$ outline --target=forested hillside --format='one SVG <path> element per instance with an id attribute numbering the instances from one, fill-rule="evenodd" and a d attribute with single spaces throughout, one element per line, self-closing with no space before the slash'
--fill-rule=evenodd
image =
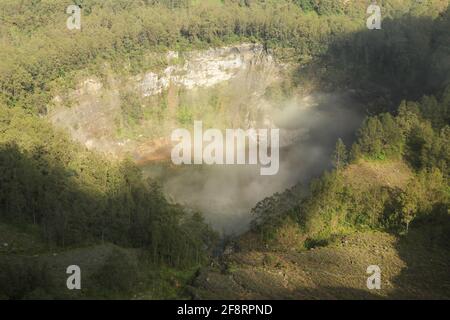
<path id="1" fill-rule="evenodd" d="M 297 66 L 286 92 L 295 88 L 330 90 L 352 89 L 364 104 L 367 117 L 353 144 L 338 140 L 333 159 L 334 169 L 312 182 L 306 193 L 299 186 L 264 200 L 255 206 L 253 227 L 245 237 L 255 237 L 255 245 L 302 250 L 325 246 L 344 236 L 376 230 L 404 239 L 418 230 L 420 241 L 425 237 L 443 258 L 444 268 L 449 266 L 450 125 L 450 13 L 448 0 L 379 0 L 383 13 L 383 30 L 366 30 L 365 23 L 367 1 L 309 0 L 76 0 L 82 8 L 82 30 L 72 31 L 66 28 L 66 0 L 2 0 L 0 8 L 0 246 L 0 299 L 47 298 L 108 298 L 112 297 L 173 298 L 186 297 L 185 288 L 199 268 L 209 263 L 218 237 L 203 220 L 201 215 L 169 202 L 156 183 L 143 178 L 141 170 L 130 160 L 112 160 L 72 141 L 66 132 L 54 128 L 46 117 L 50 101 L 60 92 L 75 87 L 81 77 L 94 74 L 101 78 L 111 69 L 120 74 L 133 75 L 143 70 L 166 67 L 167 61 L 152 58 L 154 52 L 185 51 L 245 42 L 260 43 L 278 59 Z M 66 280 L 52 276 L 72 256 L 82 257 L 90 269 L 94 289 L 71 295 L 60 291 Z M 109 269 L 112 280 L 103 278 L 100 274 L 114 264 L 117 268 Z M 369 172 L 375 179 L 360 179 Z M 92 257 L 98 254 L 105 257 L 96 261 Z M 450 295 L 446 288 L 439 297 Z"/>
<path id="2" fill-rule="evenodd" d="M 61 86 L 70 86 L 75 71 L 86 68 L 101 74 L 105 61 L 126 72 L 136 72 L 158 63 L 145 58 L 145 51 L 170 49 L 184 50 L 195 47 L 206 47 L 250 40 L 264 42 L 268 48 L 287 48 L 285 55 L 294 60 L 308 62 L 326 53 L 330 44 L 345 41 L 340 47 L 352 46 L 356 52 L 346 51 L 348 62 L 355 62 L 357 66 L 366 55 L 377 55 L 378 63 L 372 63 L 368 71 L 383 71 L 380 77 L 401 71 L 417 63 L 423 63 L 423 58 L 436 42 L 429 40 L 433 33 L 445 39 L 447 27 L 444 22 L 433 26 L 431 21 L 442 13 L 448 4 L 447 0 L 418 1 L 383 1 L 383 16 L 387 31 L 377 35 L 373 33 L 353 39 L 352 33 L 365 26 L 365 1 L 310 1 L 180 1 L 143 1 L 139 0 L 127 1 L 79 1 L 83 9 L 83 27 L 81 32 L 72 32 L 65 27 L 67 17 L 64 13 L 67 5 L 65 0 L 21 1 L 8 0 L 2 1 L 0 14 L 2 47 L 0 59 L 0 87 L 4 103 L 21 107 L 34 112 L 45 113 L 47 103 L 52 96 L 51 91 Z M 406 54 L 401 64 L 394 60 L 400 52 Z M 440 67 L 443 75 L 449 65 Z M 383 69 L 379 70 L 379 62 L 384 60 Z M 423 46 L 425 50 L 415 50 L 416 46 Z M 430 56 L 431 63 L 439 57 Z M 409 16 L 398 21 L 406 12 Z M 407 50 L 414 47 L 414 53 Z M 333 54 L 338 58 L 343 55 Z"/>

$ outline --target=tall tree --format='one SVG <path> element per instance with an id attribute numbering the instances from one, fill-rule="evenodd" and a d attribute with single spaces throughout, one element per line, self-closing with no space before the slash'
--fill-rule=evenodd
<path id="1" fill-rule="evenodd" d="M 341 138 L 340 137 L 337 141 L 334 153 L 333 152 L 333 157 L 332 159 L 334 167 L 338 170 L 339 170 L 347 164 L 348 157 L 347 150 L 347 149 Z"/>

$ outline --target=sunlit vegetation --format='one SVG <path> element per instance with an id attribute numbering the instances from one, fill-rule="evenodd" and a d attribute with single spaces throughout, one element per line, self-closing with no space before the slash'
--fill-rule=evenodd
<path id="1" fill-rule="evenodd" d="M 1 96 L 9 106 L 15 105 L 37 112 L 45 112 L 47 103 L 51 97 L 52 88 L 71 85 L 70 76 L 73 71 L 85 68 L 101 73 L 105 61 L 122 70 L 136 72 L 159 63 L 153 59 L 149 59 L 145 52 L 149 49 L 160 51 L 168 48 L 184 50 L 196 47 L 214 46 L 243 40 L 264 42 L 268 48 L 291 48 L 294 59 L 307 61 L 325 52 L 332 39 L 338 38 L 340 34 L 351 32 L 364 27 L 365 1 L 358 1 L 351 5 L 334 1 L 196 1 L 127 1 L 123 0 L 109 1 L 96 0 L 80 2 L 82 9 L 82 30 L 78 32 L 67 30 L 65 10 L 68 2 L 61 0 L 31 1 L 32 2 L 7 0 L 1 2 L 0 9 L 2 49 L 0 53 L 0 80 Z M 402 5 L 394 1 L 384 1 L 385 17 L 398 17 L 400 8 L 410 10 L 415 16 L 417 7 L 434 8 L 426 14 L 435 17 L 444 6 L 444 1 L 434 0 L 421 4 L 415 1 L 403 1 Z M 403 33 L 409 31 L 400 29 L 392 35 L 404 38 Z M 393 38 L 391 42 L 396 43 L 399 39 Z M 411 48 L 416 45 L 408 41 Z"/>
<path id="2" fill-rule="evenodd" d="M 430 98 L 436 103 L 435 116 L 439 119 L 448 118 L 449 103 L 447 90 L 439 101 L 426 96 L 421 102 L 402 102 L 395 117 L 387 113 L 368 117 L 357 134 L 357 140 L 348 150 L 340 139 L 333 155 L 334 170 L 327 172 L 320 178 L 313 181 L 310 187 L 310 194 L 306 196 L 301 192 L 289 191 L 265 200 L 253 209 L 260 222 L 253 227 L 268 241 L 276 237 L 277 229 L 287 223 L 297 222 L 305 237 L 305 246 L 312 242 L 326 241 L 334 236 L 358 230 L 373 229 L 391 231 L 400 234 L 408 232 L 410 223 L 416 221 L 420 225 L 421 221 L 447 219 L 450 197 L 449 189 L 450 133 L 448 123 L 444 126 L 432 126 L 432 116 L 426 113 Z M 283 205 L 276 204 L 281 200 Z"/>

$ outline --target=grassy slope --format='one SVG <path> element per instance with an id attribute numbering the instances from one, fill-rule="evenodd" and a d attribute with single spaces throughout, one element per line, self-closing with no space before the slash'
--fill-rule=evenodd
<path id="1" fill-rule="evenodd" d="M 194 297 L 203 299 L 234 298 L 247 299 L 344 299 L 413 298 L 450 298 L 450 278 L 448 272 L 450 264 L 450 249 L 446 243 L 440 243 L 432 239 L 434 235 L 448 227 L 438 223 L 430 223 L 423 227 L 412 227 L 408 234 L 400 237 L 381 231 L 362 231 L 338 237 L 326 246 L 305 250 L 301 244 L 301 234 L 292 230 L 286 230 L 291 240 L 273 247 L 259 245 L 256 235 L 249 233 L 240 239 L 233 252 L 225 256 L 209 268 L 202 271 L 193 284 L 191 290 Z M 358 164 L 349 166 L 345 171 L 346 182 L 363 190 L 374 185 L 396 186 L 402 188 L 411 176 L 411 172 L 403 162 L 371 162 L 363 161 Z M 366 286 L 366 268 L 370 265 L 379 265 L 382 271 L 382 290 L 368 290 Z M 292 241 L 293 236 L 298 238 L 298 242 Z"/>

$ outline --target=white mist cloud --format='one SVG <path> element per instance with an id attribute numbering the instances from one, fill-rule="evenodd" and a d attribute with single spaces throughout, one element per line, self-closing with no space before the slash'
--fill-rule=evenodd
<path id="1" fill-rule="evenodd" d="M 275 125 L 280 128 L 280 164 L 278 174 L 271 176 L 260 176 L 259 165 L 236 165 L 184 166 L 171 170 L 158 173 L 154 170 L 149 170 L 153 176 L 158 176 L 163 180 L 164 190 L 174 201 L 202 212 L 208 222 L 218 231 L 227 234 L 237 234 L 246 231 L 252 218 L 250 212 L 257 202 L 275 193 L 280 192 L 298 183 L 306 184 L 312 177 L 317 176 L 325 169 L 330 166 L 330 156 L 339 137 L 351 142 L 354 133 L 361 123 L 363 116 L 362 108 L 358 108 L 357 103 L 346 94 L 316 94 L 306 98 L 294 98 L 282 106 L 266 106 L 264 111 L 268 119 Z"/>

